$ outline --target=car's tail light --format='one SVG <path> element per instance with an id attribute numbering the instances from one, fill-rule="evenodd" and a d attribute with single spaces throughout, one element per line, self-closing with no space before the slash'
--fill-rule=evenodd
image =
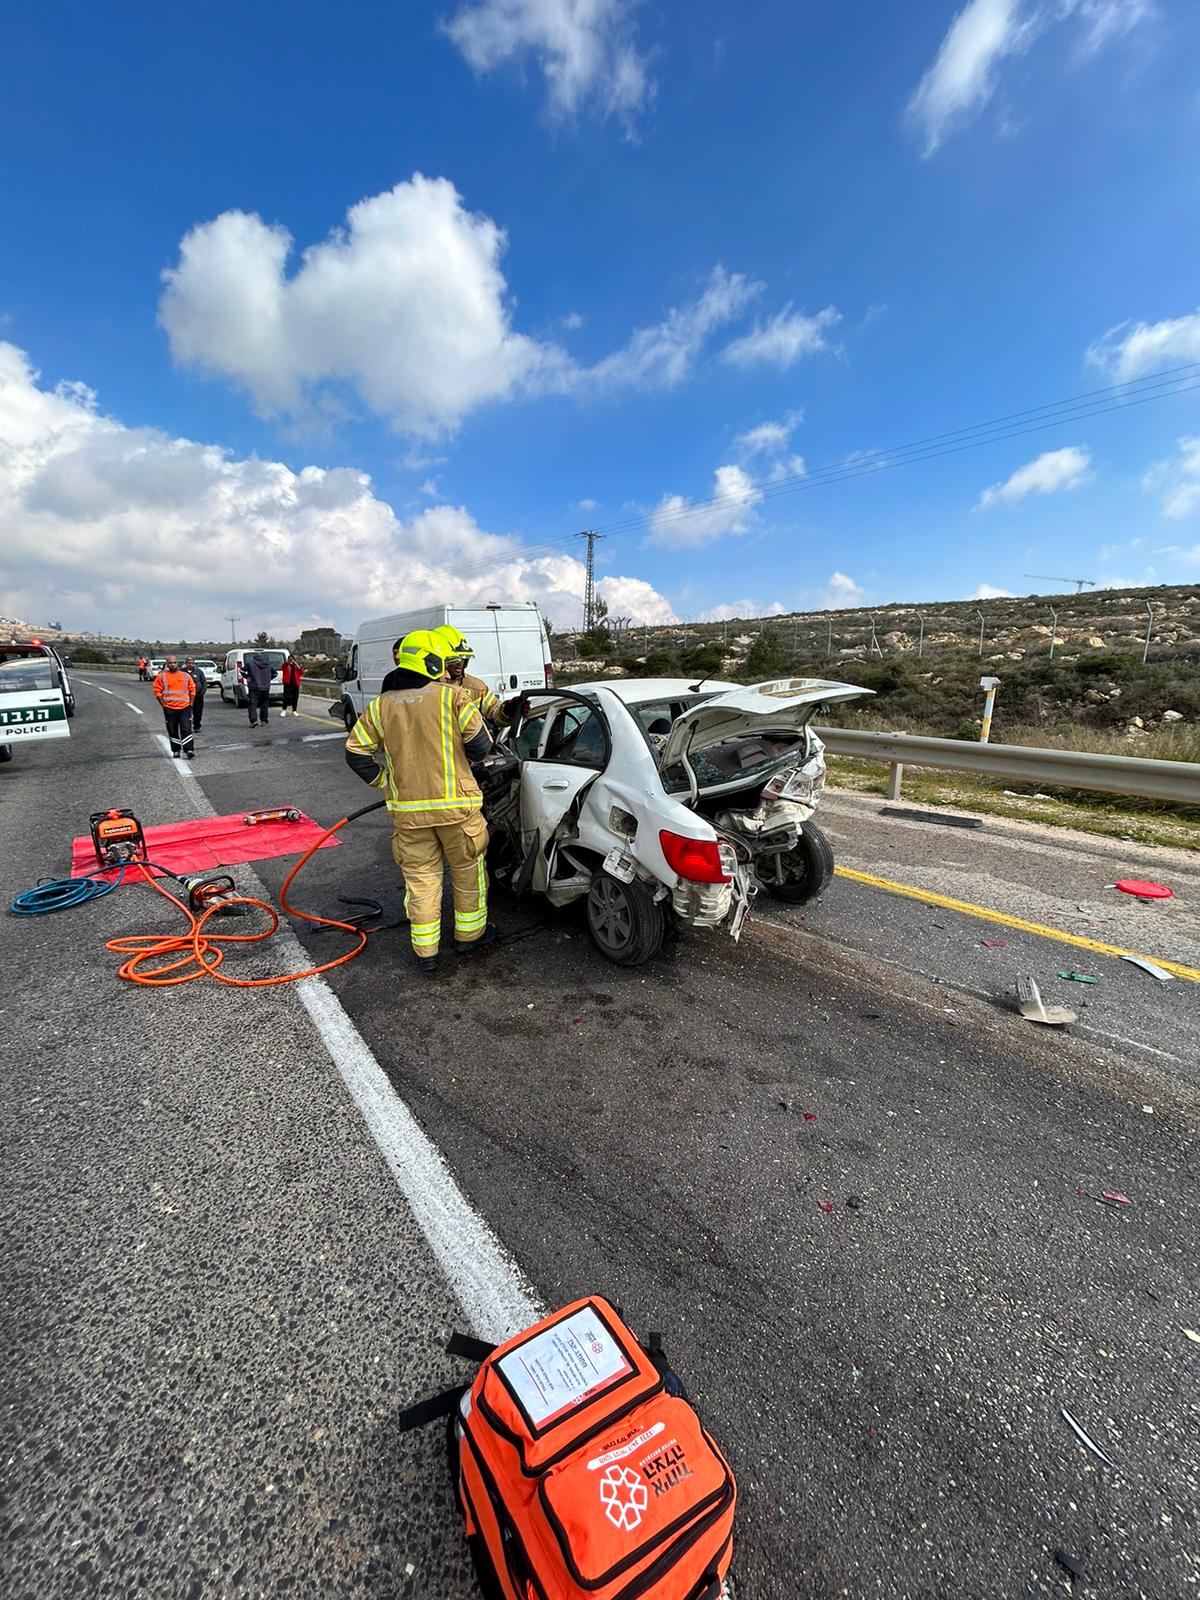
<path id="1" fill-rule="evenodd" d="M 554 674 L 552 664 L 546 663 L 544 668 L 545 686 L 548 690 L 554 688 Z"/>
<path id="2" fill-rule="evenodd" d="M 660 830 L 660 842 L 666 862 L 680 877 L 692 882 L 715 883 L 730 881 L 730 875 L 717 840 L 697 839 L 679 835 L 667 830 Z"/>

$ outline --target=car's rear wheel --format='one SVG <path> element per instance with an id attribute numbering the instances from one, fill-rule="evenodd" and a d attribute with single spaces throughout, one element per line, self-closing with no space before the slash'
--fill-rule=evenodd
<path id="1" fill-rule="evenodd" d="M 0 745 L 0 763 L 11 761 L 13 758 L 13 751 L 11 745 L 7 742 Z"/>
<path id="2" fill-rule="evenodd" d="M 220 685 L 220 698 L 223 704 L 227 704 L 229 703 L 225 688 L 222 682 Z"/>
<path id="3" fill-rule="evenodd" d="M 834 855 L 828 839 L 815 824 L 805 822 L 798 844 L 790 851 L 768 857 L 758 863 L 759 881 L 772 897 L 788 903 L 801 904 L 814 900 L 824 892 L 834 873 Z"/>
<path id="4" fill-rule="evenodd" d="M 602 953 L 615 964 L 634 966 L 648 962 L 660 949 L 665 930 L 665 918 L 660 905 L 656 903 L 650 890 L 638 880 L 625 883 L 598 868 L 592 878 L 587 898 L 587 918 L 592 938 Z"/>

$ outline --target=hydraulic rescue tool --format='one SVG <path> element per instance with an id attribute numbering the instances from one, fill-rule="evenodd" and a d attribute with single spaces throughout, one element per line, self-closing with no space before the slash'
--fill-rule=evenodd
<path id="1" fill-rule="evenodd" d="M 243 824 L 248 826 L 277 821 L 285 821 L 291 823 L 299 821 L 302 813 L 295 807 L 279 807 L 253 811 L 243 815 Z"/>

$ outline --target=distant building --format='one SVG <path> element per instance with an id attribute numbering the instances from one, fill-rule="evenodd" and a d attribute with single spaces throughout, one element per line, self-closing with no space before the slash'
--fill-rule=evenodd
<path id="1" fill-rule="evenodd" d="M 297 655 L 321 655 L 329 657 L 336 657 L 340 649 L 341 637 L 338 630 L 330 625 L 303 630 L 294 647 Z"/>

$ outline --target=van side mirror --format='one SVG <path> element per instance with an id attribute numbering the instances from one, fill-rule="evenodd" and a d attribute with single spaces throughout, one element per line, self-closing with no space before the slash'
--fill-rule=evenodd
<path id="1" fill-rule="evenodd" d="M 336 664 L 334 668 L 334 677 L 337 682 L 344 682 L 349 680 L 351 676 L 351 670 L 348 665 Z"/>

